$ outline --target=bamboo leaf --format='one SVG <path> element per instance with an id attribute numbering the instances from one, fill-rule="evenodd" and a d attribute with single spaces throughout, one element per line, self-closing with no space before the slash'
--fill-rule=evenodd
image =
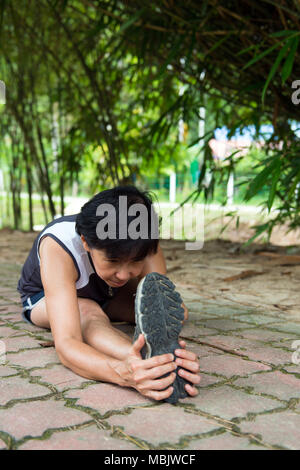
<path id="1" fill-rule="evenodd" d="M 280 31 L 273 33 L 268 36 L 273 37 L 280 37 L 285 36 L 292 35 L 296 33 L 298 34 L 298 31 L 294 30 L 284 30 Z"/>
<path id="2" fill-rule="evenodd" d="M 257 49 L 258 45 L 256 44 L 254 45 L 252 45 L 246 48 L 245 48 L 238 52 L 237 56 L 241 55 L 251 50 L 256 49 Z"/>
<path id="3" fill-rule="evenodd" d="M 299 36 L 289 41 L 290 43 L 290 50 L 287 58 L 283 66 L 281 75 L 282 77 L 282 83 L 286 83 L 285 82 L 290 75 L 291 74 L 295 58 L 299 43 Z"/>
<path id="4" fill-rule="evenodd" d="M 136 21 L 141 17 L 144 12 L 146 8 L 144 6 L 142 9 L 137 11 L 135 15 L 132 16 L 129 20 L 122 24 L 118 32 L 118 33 L 122 33 L 123 32 L 127 29 Z"/>
<path id="5" fill-rule="evenodd" d="M 257 56 L 256 56 L 252 59 L 244 66 L 242 70 L 244 70 L 260 60 L 271 52 L 275 49 L 279 47 L 282 43 L 286 43 L 290 40 L 294 38 L 295 36 L 299 36 L 300 33 L 296 31 L 291 31 L 292 34 L 287 38 L 285 37 L 278 42 L 273 45 L 267 49 Z"/>
<path id="6" fill-rule="evenodd" d="M 290 46 L 290 41 L 287 41 L 286 43 L 279 52 L 275 61 L 271 69 L 267 79 L 264 86 L 262 94 L 262 102 L 264 102 L 264 100 L 265 94 L 270 82 L 275 74 L 282 60 L 285 56 Z"/>
<path id="7" fill-rule="evenodd" d="M 278 157 L 277 157 L 259 173 L 250 184 L 245 196 L 245 201 L 247 201 L 250 199 L 263 187 L 267 180 L 270 175 L 272 174 L 278 163 Z"/>
<path id="8" fill-rule="evenodd" d="M 231 36 L 231 33 L 229 33 L 227 34 L 213 45 L 205 54 L 205 58 L 206 57 L 212 53 L 210 52 L 212 52 L 216 49 Z"/>
<path id="9" fill-rule="evenodd" d="M 279 43 L 277 43 L 275 44 L 257 56 L 256 56 L 252 59 L 244 66 L 242 70 L 244 70 L 251 66 L 252 65 L 260 60 L 275 49 L 276 48 L 278 47 Z"/>
<path id="10" fill-rule="evenodd" d="M 252 227 L 250 228 L 254 228 L 256 229 L 256 233 L 246 242 L 243 245 L 243 247 L 247 247 L 250 244 L 261 234 L 265 231 L 268 230 L 269 226 L 269 222 L 266 223 L 261 225 L 260 225 Z"/>
<path id="11" fill-rule="evenodd" d="M 288 198 L 294 197 L 293 196 L 296 190 L 297 186 L 300 181 L 300 169 L 295 176 L 294 178 L 295 178 L 293 183 L 290 188 L 288 195 Z"/>
<path id="12" fill-rule="evenodd" d="M 269 194 L 267 206 L 268 208 L 269 213 L 271 209 L 274 201 L 277 185 L 281 172 L 281 160 L 277 160 L 277 164 L 275 168 L 274 175 L 273 175 L 271 188 Z"/>
<path id="13" fill-rule="evenodd" d="M 196 30 L 194 29 L 192 33 L 191 38 L 190 46 L 188 52 L 186 56 L 186 65 L 188 65 L 190 61 L 191 55 L 192 57 L 193 48 L 195 47 L 196 39 Z"/>
<path id="14" fill-rule="evenodd" d="M 214 135 L 214 130 L 211 130 L 207 132 L 202 136 L 196 138 L 198 139 L 196 139 L 189 144 L 187 148 L 190 148 L 194 146 L 200 142 L 200 141 L 205 139 L 208 136 L 210 136 L 212 139 Z"/>
<path id="15" fill-rule="evenodd" d="M 173 48 L 172 48 L 163 64 L 160 69 L 159 69 L 157 78 L 159 78 L 162 76 L 166 69 L 169 63 L 170 64 L 172 62 L 173 58 L 177 56 L 178 54 L 179 49 L 182 47 L 182 40 L 181 36 L 179 36 L 176 41 Z"/>

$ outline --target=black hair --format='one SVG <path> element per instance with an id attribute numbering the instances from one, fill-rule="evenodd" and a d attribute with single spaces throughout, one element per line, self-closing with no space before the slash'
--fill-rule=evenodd
<path id="1" fill-rule="evenodd" d="M 104 250 L 108 259 L 113 260 L 128 259 L 136 261 L 143 260 L 147 255 L 156 254 L 159 240 L 158 233 L 158 218 L 153 208 L 151 192 L 146 191 L 142 191 L 133 186 L 130 185 L 126 186 L 118 186 L 111 189 L 105 190 L 97 194 L 85 204 L 81 207 L 81 211 L 77 216 L 75 230 L 79 235 L 83 235 L 89 247 L 93 249 Z M 136 220 L 136 216 L 128 215 L 129 208 L 135 204 L 141 204 L 146 208 L 147 222 L 138 232 L 143 232 L 142 237 L 134 239 L 128 235 L 128 228 L 133 220 Z M 104 224 L 107 214 L 104 204 L 109 204 L 114 207 L 115 237 L 103 236 L 99 237 L 99 222 Z M 120 196 L 126 196 L 126 215 L 119 211 L 120 205 Z M 119 223 L 121 215 L 123 222 L 127 222 L 126 231 L 126 237 L 124 237 L 124 227 Z M 103 205 L 99 215 L 99 205 Z"/>

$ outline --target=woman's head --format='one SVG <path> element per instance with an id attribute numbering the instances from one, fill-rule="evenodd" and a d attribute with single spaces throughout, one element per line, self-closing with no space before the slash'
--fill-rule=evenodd
<path id="1" fill-rule="evenodd" d="M 80 235 L 86 250 L 90 252 L 97 272 L 103 279 L 118 283 L 125 283 L 132 277 L 136 277 L 142 269 L 146 257 L 157 252 L 158 242 L 158 218 L 154 211 L 149 193 L 140 191 L 135 186 L 118 186 L 98 193 L 83 206 L 76 220 L 76 232 Z"/>

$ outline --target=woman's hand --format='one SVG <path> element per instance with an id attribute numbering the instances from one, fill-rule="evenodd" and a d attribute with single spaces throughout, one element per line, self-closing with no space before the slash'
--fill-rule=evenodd
<path id="1" fill-rule="evenodd" d="M 162 400 L 168 398 L 173 392 L 173 387 L 171 386 L 177 376 L 174 372 L 178 366 L 175 363 L 173 354 L 165 354 L 158 356 L 154 356 L 148 359 L 142 359 L 140 352 L 145 343 L 144 335 L 140 334 L 136 341 L 133 344 L 127 357 L 116 370 L 122 380 L 121 385 L 131 387 L 135 389 L 144 396 L 157 400 Z M 170 374 L 167 377 L 161 377 L 166 374 Z"/>
<path id="2" fill-rule="evenodd" d="M 198 359 L 195 353 L 186 350 L 186 345 L 185 341 L 181 340 L 178 342 L 182 349 L 176 349 L 175 352 L 176 358 L 175 363 L 180 367 L 178 370 L 178 375 L 188 381 L 193 385 L 187 384 L 185 385 L 185 389 L 189 395 L 194 396 L 198 395 L 198 389 L 194 386 L 200 383 L 200 379 L 199 372 L 200 368 Z"/>

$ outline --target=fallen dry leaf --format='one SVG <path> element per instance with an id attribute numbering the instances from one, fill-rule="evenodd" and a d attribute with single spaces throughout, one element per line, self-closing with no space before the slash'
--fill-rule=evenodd
<path id="1" fill-rule="evenodd" d="M 300 256 L 298 255 L 284 255 L 275 253 L 263 252 L 258 252 L 257 254 L 261 256 L 265 256 L 266 257 L 271 258 L 270 264 L 283 265 L 296 265 L 300 264 Z"/>
<path id="2" fill-rule="evenodd" d="M 223 281 L 227 282 L 231 282 L 237 280 L 248 278 L 253 276 L 260 275 L 266 273 L 266 271 L 262 271 L 246 270 L 247 271 L 243 271 L 236 275 L 228 277 L 223 279 Z"/>
<path id="3" fill-rule="evenodd" d="M 272 258 L 274 258 L 282 256 L 282 254 L 271 252 L 263 251 L 259 251 L 255 253 L 260 256 L 264 256 Z"/>
<path id="4" fill-rule="evenodd" d="M 291 306 L 288 306 L 280 304 L 273 304 L 275 307 L 281 310 L 285 310 L 283 311 L 291 309 Z"/>
<path id="5" fill-rule="evenodd" d="M 40 343 L 39 342 L 40 346 L 47 348 L 45 347 L 54 347 L 55 345 L 53 341 L 51 341 L 47 342 Z"/>

